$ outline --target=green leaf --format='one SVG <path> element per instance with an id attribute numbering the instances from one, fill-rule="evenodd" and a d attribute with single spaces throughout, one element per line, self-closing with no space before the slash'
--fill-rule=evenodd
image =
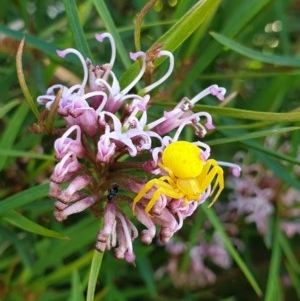
<path id="1" fill-rule="evenodd" d="M 28 106 L 25 102 L 19 106 L 14 114 L 10 119 L 10 121 L 8 125 L 5 129 L 2 135 L 0 142 L 0 149 L 7 149 L 12 148 L 13 145 L 23 126 L 24 122 L 24 120 L 28 112 Z M 7 158 L 6 156 L 3 156 L 0 161 L 0 171 L 4 168 Z"/>
<path id="2" fill-rule="evenodd" d="M 44 53 L 52 56 L 56 56 L 56 51 L 57 47 L 53 44 L 49 43 L 34 36 L 20 31 L 15 31 L 1 24 L 0 25 L 0 32 L 1 32 L 5 35 L 11 37 L 11 38 L 17 40 L 21 40 L 24 36 L 26 40 L 26 45 L 32 46 L 36 49 L 40 50 Z"/>
<path id="3" fill-rule="evenodd" d="M 296 274 L 300 275 L 300 266 L 299 262 L 297 258 L 293 252 L 293 250 L 291 246 L 291 243 L 290 238 L 289 240 L 281 230 L 279 235 L 280 244 L 281 248 L 290 266 L 291 266 L 295 273 L 298 273 Z"/>
<path id="4" fill-rule="evenodd" d="M 287 112 L 281 113 L 266 112 L 246 110 L 242 109 L 228 108 L 212 106 L 202 105 L 197 105 L 194 107 L 198 110 L 202 110 L 207 112 L 211 114 L 215 114 L 223 116 L 233 117 L 238 119 L 242 119 L 260 121 L 265 121 L 277 123 L 280 122 L 296 122 L 300 120 L 300 111 Z"/>
<path id="5" fill-rule="evenodd" d="M 172 52 L 178 48 L 189 37 L 214 14 L 221 0 L 205 0 L 203 1 L 198 1 L 185 15 L 181 17 L 179 21 L 174 24 L 162 37 L 155 42 L 153 46 L 163 42 L 163 48 Z M 132 81 L 139 67 L 139 63 L 136 62 L 121 76 L 120 81 L 121 86 L 125 86 Z M 156 68 L 163 60 L 157 60 L 153 63 Z"/>
<path id="6" fill-rule="evenodd" d="M 0 110 L 0 119 L 2 119 L 9 111 L 15 107 L 15 106 L 20 105 L 20 101 L 18 100 L 13 100 L 15 101 L 10 101 L 9 103 L 2 105 L 1 103 Z"/>
<path id="7" fill-rule="evenodd" d="M 248 268 L 236 250 L 233 246 L 224 229 L 218 218 L 213 210 L 205 207 L 206 206 L 201 206 L 201 208 L 205 213 L 210 222 L 221 237 L 223 241 L 224 245 L 230 254 L 233 259 L 236 263 L 247 279 L 249 283 L 252 287 L 258 296 L 262 296 L 262 292 L 258 284 Z"/>
<path id="8" fill-rule="evenodd" d="M 298 189 L 300 189 L 300 184 L 299 182 L 286 166 L 284 166 L 275 160 L 273 158 L 255 150 L 253 151 L 258 160 L 260 161 L 269 169 L 279 178 L 285 183 Z"/>
<path id="9" fill-rule="evenodd" d="M 272 112 L 256 111 L 241 109 L 222 107 L 218 106 L 202 105 L 197 104 L 195 107 L 195 111 L 204 111 L 209 113 L 213 115 L 218 115 L 223 116 L 232 117 L 236 119 L 241 119 L 257 121 L 273 122 L 277 124 L 279 122 L 298 122 L 300 119 L 300 111 L 296 110 L 291 112 L 286 112 L 282 113 Z M 157 103 L 155 104 L 165 108 L 169 105 L 173 107 L 175 105 L 172 103 Z"/>
<path id="10" fill-rule="evenodd" d="M 156 44 L 163 43 L 164 47 L 163 48 L 168 50 L 172 52 L 177 49 L 181 44 L 203 24 L 212 17 L 219 5 L 221 1 L 219 0 L 205 0 L 203 1 L 199 1 L 183 16 L 156 42 Z"/>
<path id="11" fill-rule="evenodd" d="M 28 189 L 21 192 L 13 195 L 5 199 L 0 202 L 0 214 L 2 214 L 7 211 L 10 210 L 17 208 L 24 205 L 43 198 L 47 196 L 49 191 L 49 183 L 45 183 L 47 184 L 42 184 Z"/>
<path id="12" fill-rule="evenodd" d="M 267 301 L 280 300 L 279 298 L 278 300 L 279 293 L 278 289 L 280 288 L 280 281 L 279 277 L 280 273 L 281 253 L 280 243 L 279 238 L 281 230 L 280 228 L 278 218 L 275 223 L 273 232 L 274 236 L 274 237 L 272 245 L 272 251 L 271 262 L 270 264 L 266 291 L 264 300 Z"/>
<path id="13" fill-rule="evenodd" d="M 75 253 L 81 252 L 84 250 L 90 250 L 95 241 L 95 237 L 99 227 L 99 223 L 95 222 L 95 218 L 90 215 L 84 216 L 84 214 L 80 216 L 80 220 L 76 223 L 74 223 L 65 228 L 65 233 L 69 238 L 69 240 L 50 240 L 52 241 L 47 243 L 52 246 L 47 251 L 47 260 L 42 256 L 37 259 L 34 263 L 32 267 L 33 271 L 35 275 L 44 275 L 46 271 L 53 267 L 61 264 L 62 260 L 69 258 Z"/>
<path id="14" fill-rule="evenodd" d="M 298 300 L 300 300 L 300 286 L 299 275 L 295 272 L 294 268 L 289 262 L 285 262 L 285 266 L 287 270 L 288 274 L 293 285 L 293 287 L 297 296 Z"/>
<path id="15" fill-rule="evenodd" d="M 22 58 L 25 41 L 24 37 L 21 41 L 20 45 L 19 45 L 16 57 L 16 65 L 18 80 L 22 91 L 26 101 L 29 107 L 33 113 L 36 117 L 37 120 L 39 120 L 39 115 L 40 117 L 39 111 L 38 111 L 36 102 L 33 99 L 27 86 L 23 70 L 23 65 Z"/>
<path id="16" fill-rule="evenodd" d="M 38 153 L 29 152 L 27 151 L 23 151 L 12 149 L 0 149 L 0 158 L 1 156 L 10 157 L 14 157 L 18 158 L 23 157 L 34 159 L 47 160 L 51 161 L 55 161 L 55 160 L 54 156 Z"/>
<path id="17" fill-rule="evenodd" d="M 85 36 L 78 14 L 78 12 L 75 0 L 64 0 L 64 4 L 68 20 L 69 20 L 69 24 L 71 28 L 76 47 L 81 53 L 83 55 L 91 59 L 93 58 L 91 53 L 87 42 Z"/>
<path id="18" fill-rule="evenodd" d="M 149 258 L 140 254 L 136 259 L 137 265 L 137 267 L 140 273 L 141 277 L 145 283 L 148 291 L 151 296 L 157 296 L 158 294 L 154 277 L 154 273 L 153 268 L 149 259 Z"/>
<path id="19" fill-rule="evenodd" d="M 52 230 L 50 230 L 32 221 L 15 211 L 14 210 L 10 210 L 3 215 L 1 216 L 3 220 L 26 231 L 34 233 L 40 235 L 55 238 L 64 239 L 68 239 L 68 237 L 63 234 L 57 232 Z"/>
<path id="20" fill-rule="evenodd" d="M 62 280 L 66 279 L 75 269 L 81 269 L 89 265 L 92 259 L 92 254 L 94 254 L 90 251 L 77 258 L 79 259 L 74 260 L 67 264 L 65 264 L 60 268 L 54 269 L 52 273 L 47 273 L 47 275 L 43 275 L 43 277 L 39 277 L 34 281 L 33 285 L 36 287 L 40 287 L 44 285 L 48 285 L 58 283 Z"/>
<path id="21" fill-rule="evenodd" d="M 300 59 L 275 55 L 266 54 L 252 50 L 220 34 L 215 33 L 211 33 L 211 34 L 215 40 L 216 40 L 221 44 L 229 48 L 234 51 L 243 55 L 249 58 L 260 61 L 266 63 L 283 66 L 296 67 L 300 67 Z"/>
<path id="22" fill-rule="evenodd" d="M 252 0 L 250 1 L 239 1 L 239 5 L 235 5 L 228 15 L 230 17 L 226 20 L 222 33 L 229 37 L 234 37 L 239 33 L 243 31 L 246 26 L 251 26 L 251 21 L 263 10 L 265 6 L 269 4 L 273 0 Z M 181 85 L 177 85 L 179 90 L 176 94 L 184 87 L 195 81 L 204 70 L 212 63 L 222 50 L 220 46 L 217 42 L 213 41 L 204 46 L 203 50 L 197 61 L 193 63 L 192 67 L 183 79 Z"/>
<path id="23" fill-rule="evenodd" d="M 253 132 L 244 134 L 236 135 L 233 137 L 219 138 L 215 140 L 208 141 L 206 142 L 210 145 L 216 145 L 234 142 L 237 142 L 251 139 L 264 137 L 286 133 L 300 129 L 300 127 L 287 127 L 283 128 L 279 128 Z"/>
<path id="24" fill-rule="evenodd" d="M 78 270 L 73 270 L 72 277 L 72 285 L 71 296 L 69 300 L 70 301 L 84 301 L 85 299 L 83 294 L 83 290 L 81 281 L 80 280 L 80 276 Z"/>
<path id="25" fill-rule="evenodd" d="M 95 250 L 94 253 L 92 262 L 90 270 L 88 285 L 87 292 L 87 296 L 86 300 L 88 301 L 92 301 L 94 300 L 95 292 L 96 285 L 98 281 L 98 278 L 100 271 L 102 263 L 103 255 L 105 254 L 98 252 L 100 251 Z"/>
<path id="26" fill-rule="evenodd" d="M 294 156 L 290 156 L 284 155 L 278 151 L 265 147 L 263 147 L 257 143 L 256 143 L 253 141 L 244 141 L 241 143 L 248 147 L 259 151 L 275 158 L 295 164 L 300 165 L 300 161 L 296 158 Z"/>
<path id="27" fill-rule="evenodd" d="M 125 68 L 128 68 L 131 64 L 131 60 L 130 62 L 128 51 L 129 51 L 125 46 L 121 38 L 118 30 L 108 9 L 106 4 L 104 0 L 93 0 L 94 5 L 99 15 L 107 30 L 114 38 L 116 46 L 116 49 L 122 61 Z"/>

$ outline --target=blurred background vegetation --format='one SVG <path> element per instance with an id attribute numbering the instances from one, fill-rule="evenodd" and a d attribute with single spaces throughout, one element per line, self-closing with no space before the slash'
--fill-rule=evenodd
<path id="1" fill-rule="evenodd" d="M 56 83 L 79 83 L 83 72 L 77 62 L 58 58 L 54 50 L 72 47 L 77 48 L 96 63 L 105 63 L 110 57 L 110 48 L 96 42 L 93 34 L 110 31 L 118 41 L 118 56 L 115 71 L 123 83 L 129 80 L 133 69 L 127 52 L 135 50 L 134 31 L 137 14 L 147 2 L 143 0 L 121 1 L 88 0 L 74 1 L 2 0 L 0 14 L 0 193 L 0 300 L 85 300 L 94 243 L 100 222 L 87 212 L 72 217 L 63 223 L 56 222 L 53 216 L 53 201 L 47 197 L 49 176 L 54 167 L 53 144 L 56 137 L 32 133 L 27 128 L 37 121 L 25 101 L 18 82 L 15 64 L 16 52 L 21 39 L 27 37 L 22 61 L 26 81 L 33 99 L 46 91 L 47 87 Z M 243 151 L 250 165 L 258 162 L 276 185 L 279 196 L 289 187 L 300 189 L 296 168 L 299 164 L 299 136 L 300 14 L 300 0 L 254 0 L 250 1 L 230 0 L 217 1 L 175 0 L 158 0 L 145 17 L 141 32 L 141 49 L 145 51 L 160 41 L 174 54 L 176 63 L 173 74 L 152 98 L 153 104 L 149 117 L 154 118 L 186 96 L 190 98 L 213 83 L 226 87 L 228 98 L 221 104 L 209 97 L 195 107 L 213 114 L 216 131 L 204 138 L 211 145 L 215 159 L 232 161 L 236 153 Z M 135 266 L 116 259 L 108 251 L 104 256 L 94 300 L 300 300 L 299 233 L 289 239 L 280 228 L 280 196 L 272 200 L 275 210 L 271 216 L 268 231 L 262 235 L 254 225 L 240 219 L 235 223 L 239 230 L 239 240 L 245 245 L 239 253 L 263 293 L 255 291 L 237 265 L 233 263 L 230 269 L 223 270 L 207 262 L 218 278 L 213 284 L 194 287 L 176 281 L 166 272 L 161 272 L 170 258 L 164 247 L 158 243 L 144 247 L 137 239 L 134 244 L 137 259 Z M 186 220 L 185 227 L 176 235 L 190 247 L 202 233 L 208 217 L 213 225 L 212 216 L 205 210 L 199 210 L 198 214 Z M 226 204 L 229 195 L 235 187 L 228 187 L 217 202 Z M 185 257 L 181 268 L 188 274 L 189 268 Z M 222 226 L 221 219 L 217 219 L 213 227 Z M 288 143 L 288 150 L 282 150 L 283 143 Z M 189 25 L 183 20 L 193 20 Z M 188 138 L 193 134 L 186 132 Z M 299 222 L 297 215 L 293 220 Z M 273 189 L 272 183 L 266 183 Z"/>

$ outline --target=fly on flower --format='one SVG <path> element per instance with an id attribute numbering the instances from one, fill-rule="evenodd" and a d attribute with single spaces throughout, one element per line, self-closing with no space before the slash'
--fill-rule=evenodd
<path id="1" fill-rule="evenodd" d="M 112 186 L 112 188 L 108 190 L 107 200 L 110 202 L 115 198 L 116 198 L 117 195 L 119 191 L 119 185 L 116 183 L 115 182 Z"/>

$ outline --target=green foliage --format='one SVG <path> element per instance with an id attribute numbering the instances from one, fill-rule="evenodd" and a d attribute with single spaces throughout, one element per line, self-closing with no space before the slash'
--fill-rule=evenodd
<path id="1" fill-rule="evenodd" d="M 88 0 L 40 1 L 6 1 L 2 3 L 0 15 L 0 85 L 2 93 L 0 103 L 0 237 L 0 299 L 5 301 L 34 300 L 48 301 L 53 300 L 215 300 L 300 300 L 299 238 L 288 239 L 280 227 L 280 215 L 275 211 L 267 237 L 263 237 L 250 224 L 240 223 L 244 252 L 238 253 L 226 232 L 221 219 L 213 210 L 204 208 L 198 215 L 199 220 L 190 219 L 177 235 L 193 246 L 206 219 L 221 236 L 235 263 L 231 269 L 222 272 L 215 285 L 199 288 L 176 287 L 169 276 L 157 278 L 169 258 L 162 246 L 145 246 L 135 242 L 136 266 L 118 261 L 108 252 L 104 257 L 93 249 L 96 234 L 100 223 L 88 212 L 82 213 L 61 224 L 55 221 L 53 214 L 53 203 L 48 197 L 49 176 L 53 168 L 53 141 L 57 138 L 29 132 L 28 127 L 38 122 L 36 118 L 41 110 L 34 101 L 29 108 L 24 96 L 24 86 L 20 87 L 15 65 L 16 50 L 22 38 L 25 37 L 23 60 L 24 79 L 33 100 L 51 84 L 68 80 L 74 81 L 70 73 L 81 79 L 81 72 L 76 61 L 68 57 L 63 61 L 55 55 L 56 49 L 75 47 L 95 62 L 103 63 L 110 55 L 94 41 L 94 33 L 109 31 L 115 37 L 118 53 L 117 73 L 123 87 L 131 80 L 139 69 L 139 63 L 131 63 L 127 52 L 134 51 L 134 32 L 136 15 L 147 1 Z M 299 178 L 294 173 L 294 167 L 299 165 L 299 91 L 300 60 L 299 17 L 296 1 L 272 0 L 241 1 L 237 0 L 185 0 L 173 1 L 159 0 L 154 8 L 148 12 L 143 23 L 140 41 L 142 50 L 146 51 L 160 43 L 175 54 L 176 66 L 172 77 L 155 97 L 155 111 L 148 112 L 152 119 L 172 107 L 184 96 L 190 98 L 202 89 L 214 83 L 227 88 L 228 97 L 222 105 L 209 98 L 195 108 L 212 114 L 217 129 L 204 139 L 211 146 L 216 158 L 231 161 L 234 155 L 242 150 L 248 154 L 252 162 L 259 162 L 279 179 L 282 189 L 289 187 L 300 189 Z M 289 144 L 289 153 L 283 153 L 279 146 L 287 140 Z M 264 141 L 271 138 L 277 141 L 276 147 L 270 148 Z M 218 201 L 226 203 L 228 191 Z M 155 68 L 165 62 L 157 60 Z M 282 280 L 288 278 L 289 286 Z"/>

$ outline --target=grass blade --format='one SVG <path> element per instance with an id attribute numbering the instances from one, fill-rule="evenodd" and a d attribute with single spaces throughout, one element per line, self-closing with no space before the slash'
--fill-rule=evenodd
<path id="1" fill-rule="evenodd" d="M 2 135 L 0 142 L 0 149 L 8 149 L 12 148 L 13 145 L 22 128 L 24 121 L 25 118 L 28 112 L 28 106 L 25 102 L 21 105 L 20 105 L 14 114 L 10 119 L 10 121 L 3 134 Z M 3 156 L 0 161 L 0 171 L 4 168 L 7 158 L 7 156 Z"/>
<path id="2" fill-rule="evenodd" d="M 71 32 L 72 32 L 76 47 L 83 55 L 91 59 L 92 59 L 92 55 L 84 34 L 82 26 L 80 23 L 80 18 L 79 20 L 78 12 L 75 0 L 64 0 L 64 4 L 68 20 L 71 27 Z"/>
<path id="3" fill-rule="evenodd" d="M 94 300 L 96 284 L 98 280 L 98 276 L 100 271 L 101 266 L 103 257 L 104 254 L 99 252 L 96 250 L 95 249 L 92 262 L 90 270 L 89 279 L 88 283 L 87 296 L 86 300 L 88 301 L 92 301 Z"/>
<path id="4" fill-rule="evenodd" d="M 258 296 L 262 296 L 262 292 L 258 284 L 248 268 L 236 250 L 233 246 L 230 240 L 224 230 L 214 211 L 211 209 L 204 207 L 206 206 L 201 206 L 202 209 L 205 213 L 208 219 L 215 229 L 220 235 L 226 248 L 236 263 L 247 279 L 249 283 L 252 287 Z"/>
<path id="5" fill-rule="evenodd" d="M 268 129 L 270 130 L 257 131 L 255 132 L 238 135 L 236 135 L 233 137 L 220 138 L 216 140 L 206 141 L 210 145 L 216 145 L 228 143 L 237 142 L 245 140 L 249 140 L 251 139 L 265 137 L 273 135 L 277 135 L 281 134 L 286 133 L 300 129 L 300 127 L 284 127 L 286 128 Z"/>
<path id="6" fill-rule="evenodd" d="M 39 185 L 23 191 L 13 195 L 5 199 L 0 202 L 0 214 L 2 214 L 7 211 L 10 210 L 17 208 L 24 205 L 43 198 L 47 196 L 49 191 L 49 184 L 47 183 L 45 184 Z"/>
<path id="7" fill-rule="evenodd" d="M 295 67 L 300 67 L 300 59 L 293 58 L 282 56 L 267 54 L 255 51 L 244 46 L 220 34 L 215 33 L 211 33 L 211 34 L 216 41 L 234 51 L 249 58 L 260 61 L 261 62 L 282 66 L 287 66 L 297 68 Z"/>
<path id="8" fill-rule="evenodd" d="M 117 51 L 125 68 L 128 68 L 131 64 L 131 62 L 129 58 L 128 51 L 125 46 L 120 36 L 117 28 L 110 13 L 104 0 L 93 0 L 94 5 L 108 32 L 110 32 L 114 38 L 116 46 Z"/>
<path id="9" fill-rule="evenodd" d="M 280 272 L 281 252 L 279 237 L 280 237 L 280 233 L 281 229 L 280 230 L 278 219 L 274 224 L 274 229 L 273 233 L 274 235 L 272 247 L 272 252 L 271 261 L 270 265 L 266 291 L 264 300 L 266 301 L 281 300 L 279 299 L 278 298 L 279 294 L 278 290 L 280 287 L 279 283 L 280 281 L 279 276 Z"/>
<path id="10" fill-rule="evenodd" d="M 34 233 L 40 235 L 55 238 L 64 239 L 68 239 L 68 237 L 63 234 L 57 232 L 52 230 L 50 230 L 28 219 L 24 216 L 17 212 L 13 210 L 12 210 L 8 212 L 6 212 L 3 216 L 2 214 L 2 219 L 9 223 L 26 231 Z"/>

